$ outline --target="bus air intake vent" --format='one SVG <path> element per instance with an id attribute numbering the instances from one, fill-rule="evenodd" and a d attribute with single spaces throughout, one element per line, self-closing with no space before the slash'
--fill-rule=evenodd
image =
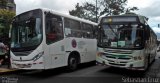
<path id="1" fill-rule="evenodd" d="M 16 55 L 14 56 L 25 56 L 29 55 L 32 51 L 25 51 L 23 52 L 12 52 Z"/>

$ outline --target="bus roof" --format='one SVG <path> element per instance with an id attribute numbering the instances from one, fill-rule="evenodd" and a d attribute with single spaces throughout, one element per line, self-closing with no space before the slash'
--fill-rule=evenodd
<path id="1" fill-rule="evenodd" d="M 43 11 L 43 12 L 47 11 L 45 12 L 49 12 L 56 15 L 64 17 L 75 20 L 79 21 L 90 24 L 97 26 L 98 24 L 94 22 L 92 22 L 88 20 L 83 19 L 73 16 L 61 13 L 58 12 L 47 8 L 37 8 Z M 16 16 L 18 16 L 22 14 L 26 12 L 24 12 L 18 15 Z M 25 11 L 28 12 L 33 10 L 28 10 L 30 11 Z M 37 9 L 32 9 L 35 10 Z"/>

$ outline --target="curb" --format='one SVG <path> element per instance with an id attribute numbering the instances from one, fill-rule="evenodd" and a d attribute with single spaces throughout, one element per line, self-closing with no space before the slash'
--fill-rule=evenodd
<path id="1" fill-rule="evenodd" d="M 10 69 L 4 68 L 0 68 L 0 75 L 5 75 L 3 74 L 7 75 L 5 74 L 10 74 L 14 73 L 18 71 L 17 69 Z"/>

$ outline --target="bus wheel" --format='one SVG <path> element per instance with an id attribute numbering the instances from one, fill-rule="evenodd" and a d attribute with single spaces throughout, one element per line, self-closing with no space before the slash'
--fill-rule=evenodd
<path id="1" fill-rule="evenodd" d="M 76 57 L 71 56 L 70 58 L 69 56 L 68 63 L 68 67 L 70 71 L 72 71 L 76 70 L 78 65 L 78 61 Z"/>

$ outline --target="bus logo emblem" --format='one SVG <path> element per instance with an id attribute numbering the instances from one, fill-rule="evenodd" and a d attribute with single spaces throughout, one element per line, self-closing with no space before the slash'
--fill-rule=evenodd
<path id="1" fill-rule="evenodd" d="M 76 40 L 74 38 L 72 41 L 72 47 L 75 48 L 76 48 L 77 44 Z"/>

